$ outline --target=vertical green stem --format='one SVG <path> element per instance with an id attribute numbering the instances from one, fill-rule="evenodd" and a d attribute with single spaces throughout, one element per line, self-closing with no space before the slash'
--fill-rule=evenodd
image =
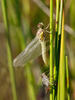
<path id="1" fill-rule="evenodd" d="M 6 36 L 7 38 L 6 43 L 7 53 L 8 59 L 8 63 L 10 75 L 11 83 L 13 96 L 13 100 L 17 100 L 17 96 L 16 85 L 15 79 L 14 68 L 12 64 L 12 57 L 11 53 L 10 42 L 9 31 L 9 27 L 7 15 L 7 5 L 6 0 L 2 0 L 1 3 L 2 3 L 2 7 L 4 20 L 6 32 Z"/>
<path id="2" fill-rule="evenodd" d="M 11 52 L 10 47 L 8 41 L 6 45 L 7 47 L 7 51 L 8 59 L 8 63 L 10 75 L 11 83 L 12 88 L 13 100 L 18 100 L 17 95 L 16 87 L 15 76 L 14 69 L 12 63 L 12 58 L 11 54 L 10 50 Z"/>
<path id="3" fill-rule="evenodd" d="M 60 92 L 59 81 L 59 75 L 58 77 L 58 82 L 57 93 L 57 100 L 60 100 Z"/>
<path id="4" fill-rule="evenodd" d="M 25 81 L 27 85 L 26 91 L 27 91 L 27 98 L 28 98 L 28 100 L 36 100 L 36 97 L 35 96 L 34 88 L 32 83 L 33 83 L 32 73 L 31 73 L 30 65 L 29 64 L 27 64 L 24 66 L 24 75 L 26 79 L 25 79 Z M 23 37 L 23 31 L 21 26 L 21 21 L 22 21 L 21 19 L 20 19 L 21 17 L 18 18 L 18 16 L 21 16 L 21 12 L 19 11 L 19 9 L 17 9 L 17 7 L 16 7 L 16 16 L 17 16 L 17 22 L 20 23 L 18 30 L 17 30 L 17 36 L 19 40 L 20 46 L 21 47 L 21 50 L 24 50 L 25 49 L 25 45 L 26 45 L 26 40 L 25 40 L 26 38 L 24 39 L 24 37 Z M 22 2 L 23 2 L 23 5 L 22 6 L 23 6 L 23 10 L 25 13 L 27 17 L 24 18 L 25 20 L 23 20 L 23 21 L 26 21 L 24 22 L 26 25 L 25 25 L 26 27 L 25 27 L 25 30 L 28 35 L 30 33 L 29 21 L 28 21 L 29 19 L 28 19 L 29 13 L 30 13 L 30 8 L 29 7 L 31 6 L 29 5 L 29 0 L 23 0 Z M 18 2 L 18 4 L 20 5 L 18 0 L 14 0 L 14 4 L 15 2 Z M 19 12 L 17 13 L 17 12 Z M 18 13 L 20 13 L 18 14 Z"/>
<path id="5" fill-rule="evenodd" d="M 59 26 L 58 35 L 62 34 L 61 33 L 62 25 L 62 17 L 63 13 L 61 12 L 63 12 L 63 8 L 64 0 L 60 0 L 60 13 L 59 17 L 60 15 L 59 20 Z"/>
<path id="6" fill-rule="evenodd" d="M 67 83 L 67 100 L 70 100 L 70 91 L 69 80 L 69 76 L 68 63 L 68 57 L 66 55 L 66 75 L 67 81 L 66 79 Z"/>
<path id="7" fill-rule="evenodd" d="M 56 24 L 55 22 L 56 26 L 55 29 L 56 27 L 55 32 L 55 54 L 54 58 L 55 56 L 54 63 L 54 81 L 58 82 L 55 80 L 58 80 L 58 65 L 57 64 L 58 60 L 57 57 L 58 59 L 57 50 L 58 37 L 58 28 L 59 16 L 59 0 L 56 0 Z M 53 98 L 54 96 L 53 100 L 55 100 L 56 94 L 56 86 L 54 90 L 53 91 L 53 96 L 54 94 Z"/>
<path id="8" fill-rule="evenodd" d="M 55 32 L 56 32 L 55 37 L 55 61 L 56 59 L 55 63 L 57 66 L 57 61 L 58 59 L 57 58 L 58 54 L 57 56 L 57 51 L 58 47 L 57 49 L 58 44 L 57 46 L 58 42 L 58 35 L 59 23 L 59 0 L 56 0 L 56 24 L 55 22 L 56 26 L 55 29 L 56 27 Z"/>
<path id="9" fill-rule="evenodd" d="M 50 83 L 54 82 L 53 81 L 52 77 L 53 75 L 53 0 L 50 0 L 50 34 L 51 32 L 50 37 Z M 50 94 L 50 100 L 53 100 L 53 89 L 52 87 Z"/>
<path id="10" fill-rule="evenodd" d="M 63 10 L 63 14 L 62 25 L 62 29 L 61 38 L 61 42 L 60 55 L 60 59 L 59 72 L 59 79 L 60 93 L 60 99 L 58 100 L 65 100 L 65 66 L 66 68 L 65 63 L 65 52 L 64 39 L 64 12 Z M 63 2 L 62 0 L 61 2 Z"/>
<path id="11" fill-rule="evenodd" d="M 28 96 L 28 100 L 36 100 L 36 98 L 33 85 L 33 80 L 30 68 L 30 65 L 27 65 L 25 69 L 25 73 L 24 74 L 26 73 L 25 77 L 27 78 L 26 82 L 27 80 L 27 90 Z"/>
<path id="12" fill-rule="evenodd" d="M 60 49 L 61 39 L 61 35 L 62 23 L 62 18 L 63 6 L 64 0 L 60 0 L 60 11 L 59 18 L 59 22 L 58 35 L 59 35 L 58 38 L 58 52 L 57 50 L 58 54 L 58 59 L 61 59 L 59 58 L 60 56 Z M 59 66 L 59 61 L 57 63 Z"/>
<path id="13" fill-rule="evenodd" d="M 63 6 L 63 0 L 58 1 L 60 2 L 60 8 L 59 21 L 58 34 L 58 39 L 57 46 L 58 46 L 57 50 L 57 54 L 58 58 L 57 65 L 59 68 L 60 56 L 60 50 L 61 40 L 61 36 L 62 24 L 62 18 Z M 60 71 L 59 70 L 58 77 L 58 83 L 57 96 L 57 100 L 60 100 L 60 79 L 59 81 L 60 75 L 59 76 Z"/>

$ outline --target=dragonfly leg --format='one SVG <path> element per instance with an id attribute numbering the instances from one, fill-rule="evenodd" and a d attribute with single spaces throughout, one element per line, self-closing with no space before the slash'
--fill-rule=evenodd
<path id="1" fill-rule="evenodd" d="M 47 30 L 44 31 L 50 34 L 51 32 Z"/>
<path id="2" fill-rule="evenodd" d="M 48 24 L 45 29 L 47 30 L 50 26 L 50 24 Z"/>

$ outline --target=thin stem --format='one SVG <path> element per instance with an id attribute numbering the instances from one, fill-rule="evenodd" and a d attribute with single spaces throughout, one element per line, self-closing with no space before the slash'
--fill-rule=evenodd
<path id="1" fill-rule="evenodd" d="M 53 75 L 53 0 L 50 0 L 50 83 L 54 82 L 53 81 L 53 79 L 51 78 Z M 52 87 L 50 94 L 50 100 L 53 100 L 53 89 Z"/>
<path id="2" fill-rule="evenodd" d="M 61 0 L 60 3 L 60 11 L 59 18 L 59 22 L 58 35 L 58 45 L 57 43 L 58 48 L 57 52 L 58 58 L 59 59 L 60 59 L 60 49 L 61 41 L 61 37 L 62 25 L 62 18 L 63 6 L 63 1 L 65 0 Z M 57 64 L 58 67 L 59 65 L 59 61 L 58 59 Z"/>
<path id="3" fill-rule="evenodd" d="M 4 20 L 6 32 L 6 38 L 7 36 L 6 45 L 7 50 L 8 62 L 9 70 L 11 82 L 12 90 L 13 96 L 13 100 L 18 100 L 17 97 L 16 84 L 15 79 L 14 68 L 12 64 L 12 57 L 11 53 L 10 42 L 9 31 L 9 27 L 7 15 L 7 5 L 6 0 L 2 0 L 1 3 L 2 3 L 2 7 Z"/>
<path id="4" fill-rule="evenodd" d="M 64 10 L 63 6 L 64 4 L 64 0 L 61 0 L 60 4 L 61 2 L 60 7 L 60 14 L 59 21 L 59 25 L 58 36 L 59 34 L 58 41 L 58 57 L 59 61 L 58 62 L 59 70 L 58 83 L 58 87 L 57 96 L 57 100 L 65 100 L 65 52 L 64 48 L 65 50 L 64 46 L 65 48 L 64 43 Z M 62 16 L 63 16 L 63 17 L 62 18 Z M 61 78 L 62 78 L 62 79 L 61 80 Z"/>
<path id="5" fill-rule="evenodd" d="M 26 64 L 24 67 L 24 75 L 26 79 L 25 80 L 25 81 L 27 85 L 26 92 L 27 90 L 27 96 L 28 100 L 36 100 L 34 89 L 33 85 L 32 82 L 33 84 L 33 79 L 30 67 L 30 64 Z M 21 49 L 22 50 L 26 49 L 25 48 L 26 42 L 27 39 L 25 38 L 24 40 L 23 31 L 23 30 L 21 26 L 21 21 L 22 21 L 19 16 L 21 16 L 21 11 L 20 13 L 19 8 L 18 10 L 16 5 L 15 9 L 16 11 L 15 15 L 16 14 L 18 24 L 19 28 L 17 30 L 17 37 L 18 37 Z M 21 3 L 23 3 L 22 7 L 23 5 L 23 10 L 27 16 L 29 16 L 30 10 L 29 6 L 30 8 L 29 1 L 29 0 L 26 1 L 26 0 Z M 25 17 L 23 21 L 26 21 L 24 23 L 26 24 L 25 27 L 26 25 L 25 30 L 28 35 L 30 32 L 29 21 L 28 17 Z M 18 0 L 14 0 L 14 4 L 16 2 L 18 2 L 18 5 L 20 5 Z M 25 41 L 25 39 L 26 39 L 26 40 Z"/>
<path id="6" fill-rule="evenodd" d="M 57 53 L 58 55 L 57 51 L 58 47 L 57 49 L 58 37 L 58 28 L 59 16 L 59 0 L 56 0 L 56 25 L 55 29 L 56 27 L 55 32 L 55 53 L 54 66 L 54 73 L 55 77 L 54 75 L 54 81 L 58 80 L 58 63 L 57 65 L 58 60 L 58 58 L 57 60 L 58 56 Z M 53 90 L 54 98 L 53 100 L 55 100 L 56 90 L 56 88 Z"/>
<path id="7" fill-rule="evenodd" d="M 69 78 L 69 74 L 68 61 L 68 57 L 66 55 L 66 72 L 67 84 L 67 100 L 70 100 L 70 87 Z"/>
<path id="8" fill-rule="evenodd" d="M 60 93 L 60 99 L 58 100 L 65 100 L 65 66 L 66 68 L 65 63 L 65 52 L 64 39 L 64 12 L 63 10 L 63 14 L 60 15 L 63 15 L 62 23 L 62 27 L 61 40 L 61 44 L 60 55 L 60 59 L 59 72 L 59 79 Z M 63 3 L 63 0 L 60 1 Z M 62 79 L 61 80 L 61 78 L 62 78 Z"/>
<path id="9" fill-rule="evenodd" d="M 62 14 L 63 10 L 63 1 L 65 0 L 61 0 L 60 7 L 60 13 L 59 17 L 60 15 L 59 20 L 59 26 L 58 35 L 62 34 L 61 33 L 62 25 L 62 16 L 63 12 Z"/>

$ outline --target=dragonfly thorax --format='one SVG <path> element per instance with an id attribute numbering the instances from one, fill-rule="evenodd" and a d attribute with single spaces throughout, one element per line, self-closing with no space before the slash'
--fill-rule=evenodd
<path id="1" fill-rule="evenodd" d="M 44 31 L 42 28 L 39 28 L 37 32 L 37 35 L 40 41 L 45 41 L 45 37 L 46 39 Z"/>

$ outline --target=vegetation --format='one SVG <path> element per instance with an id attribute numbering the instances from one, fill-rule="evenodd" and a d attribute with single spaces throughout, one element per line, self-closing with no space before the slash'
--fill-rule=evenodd
<path id="1" fill-rule="evenodd" d="M 70 61 L 68 60 L 70 60 L 72 56 L 72 51 L 69 55 L 66 51 L 67 48 L 69 53 L 69 51 L 70 51 L 68 43 L 69 39 L 71 39 L 72 43 L 70 43 L 72 48 L 74 47 L 74 41 L 75 35 L 72 33 L 75 33 L 75 31 L 68 26 L 69 25 L 65 25 L 65 16 L 66 16 L 65 12 L 68 14 L 68 10 L 66 10 L 65 10 L 65 5 L 67 5 L 67 1 L 63 0 L 50 0 L 50 2 L 47 0 L 40 0 L 42 1 L 36 0 L 11 0 L 5 1 L 7 0 L 2 0 L 1 3 L 3 19 L 4 20 L 5 34 L 6 39 L 5 42 L 7 54 L 8 68 L 10 74 L 11 90 L 9 86 L 8 92 L 9 91 L 12 91 L 10 96 L 5 96 L 3 97 L 3 94 L 0 98 L 0 100 L 4 100 L 4 97 L 5 97 L 6 100 L 42 100 L 46 99 L 53 100 L 70 100 L 75 98 L 70 96 L 72 95 L 71 91 L 74 92 L 72 87 L 70 83 L 72 82 L 70 78 L 72 77 L 74 80 L 74 73 L 73 69 L 71 69 Z M 37 28 L 36 27 L 39 22 L 41 22 L 45 23 L 44 27 L 49 23 L 49 28 L 46 27 L 49 30 L 44 30 L 45 28 L 42 29 L 45 31 L 46 31 L 45 36 L 48 34 L 47 36 L 49 40 L 49 50 L 47 51 L 47 56 L 49 63 L 49 65 L 45 65 L 43 60 L 42 57 L 40 57 L 33 59 L 25 64 L 23 68 L 23 66 L 19 66 L 17 67 L 13 66 L 13 60 L 16 56 L 17 55 L 27 47 L 25 46 L 29 44 L 27 43 L 37 36 L 36 35 L 32 33 L 36 33 Z M 71 15 L 75 12 L 72 11 L 72 3 L 71 7 L 66 6 L 68 8 L 66 9 L 70 9 Z M 39 46 L 44 48 L 41 49 L 40 51 L 38 46 L 39 53 L 42 49 L 42 55 L 43 53 L 44 49 L 47 49 L 45 44 L 45 47 L 43 46 Z M 40 36 L 41 38 L 38 42 L 39 44 L 42 38 L 43 40 L 43 32 L 42 31 Z M 34 49 L 31 47 L 29 51 L 27 48 L 27 51 L 31 53 L 33 53 L 30 51 Z M 74 29 L 75 25 L 73 22 L 73 19 L 71 23 Z M 35 53 L 38 54 L 36 49 L 33 56 L 35 56 Z M 2 92 L 7 90 L 3 88 Z M 36 7 L 38 6 L 39 8 L 40 6 L 41 10 Z M 35 49 L 37 45 L 36 46 L 37 40 L 35 44 Z M 56 12 L 56 16 L 55 17 L 54 12 Z M 48 7 L 46 7 L 45 3 L 46 3 Z M 71 19 L 73 17 L 69 15 Z M 34 3 L 38 4 L 36 6 Z M 49 14 L 48 14 L 50 11 L 50 17 Z M 67 26 L 69 27 L 69 29 L 66 27 Z M 43 43 L 47 43 L 45 41 Z M 65 32 L 66 29 L 67 33 Z M 68 33 L 71 33 L 71 35 L 69 34 Z M 71 29 L 70 30 L 70 31 L 67 30 Z M 65 38 L 68 37 L 68 39 Z M 49 31 L 50 29 L 50 33 Z M 45 57 L 46 55 L 45 56 L 42 56 Z"/>

